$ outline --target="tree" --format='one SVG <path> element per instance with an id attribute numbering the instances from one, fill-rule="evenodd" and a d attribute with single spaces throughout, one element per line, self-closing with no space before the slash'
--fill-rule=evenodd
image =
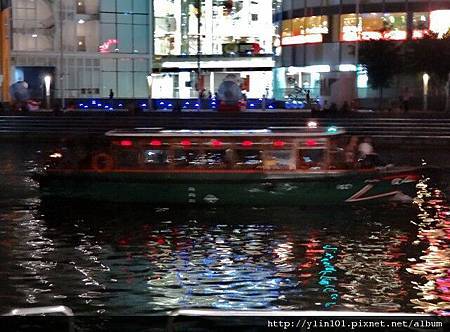
<path id="1" fill-rule="evenodd" d="M 419 75 L 426 73 L 431 76 L 431 84 L 441 88 L 445 86 L 446 106 L 446 110 L 449 111 L 450 68 L 450 31 L 440 37 L 437 34 L 430 32 L 425 35 L 423 39 L 413 40 L 408 43 L 406 47 L 406 61 L 405 66 L 408 72 Z"/>
<path id="2" fill-rule="evenodd" d="M 365 67 L 368 75 L 368 82 L 371 87 L 375 89 L 379 89 L 379 108 L 381 108 L 383 100 L 383 89 L 389 87 L 393 77 L 402 72 L 401 50 L 400 46 L 395 42 L 382 40 L 372 40 L 360 44 L 359 53 L 359 63 Z"/>

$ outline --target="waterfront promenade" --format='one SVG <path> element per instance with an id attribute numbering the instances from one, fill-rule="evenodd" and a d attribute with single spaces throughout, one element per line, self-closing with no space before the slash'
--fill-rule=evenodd
<path id="1" fill-rule="evenodd" d="M 4 137 L 55 136 L 78 135 L 99 135 L 111 129 L 118 128 L 159 127 L 178 129 L 237 129 L 264 128 L 276 126 L 304 126 L 308 120 L 316 119 L 323 126 L 333 125 L 345 127 L 350 135 L 369 135 L 376 138 L 402 141 L 406 139 L 424 141 L 435 140 L 441 143 L 450 142 L 450 114 L 443 112 L 411 112 L 407 114 L 397 113 L 354 112 L 346 114 L 330 114 L 303 112 L 288 110 L 275 110 L 273 111 L 252 111 L 237 113 L 223 113 L 203 111 L 178 112 L 148 112 L 135 115 L 131 115 L 125 112 L 79 112 L 75 111 L 57 114 L 49 113 L 34 113 L 23 115 L 0 116 L 0 136 Z"/>

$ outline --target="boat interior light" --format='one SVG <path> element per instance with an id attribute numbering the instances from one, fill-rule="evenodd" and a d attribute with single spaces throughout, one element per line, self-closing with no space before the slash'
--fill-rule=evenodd
<path id="1" fill-rule="evenodd" d="M 211 145 L 214 147 L 218 147 L 222 146 L 223 143 L 219 140 L 214 139 L 214 140 L 211 141 Z"/>
<path id="2" fill-rule="evenodd" d="M 277 140 L 273 142 L 273 146 L 279 148 L 283 147 L 285 146 L 285 142 L 280 140 Z"/>
<path id="3" fill-rule="evenodd" d="M 312 147 L 316 145 L 317 143 L 315 140 L 311 139 L 310 139 L 306 141 L 306 145 L 310 147 Z"/>
<path id="4" fill-rule="evenodd" d="M 153 146 L 161 146 L 162 144 L 163 143 L 159 140 L 151 140 L 150 145 Z"/>
<path id="5" fill-rule="evenodd" d="M 251 147 L 253 144 L 253 142 L 248 140 L 245 140 L 242 142 L 242 146 L 247 147 Z"/>
<path id="6" fill-rule="evenodd" d="M 121 140 L 120 143 L 121 146 L 125 147 L 129 147 L 133 145 L 133 142 L 130 140 Z"/>
<path id="7" fill-rule="evenodd" d="M 189 140 L 185 139 L 181 141 L 181 145 L 186 147 L 187 146 L 191 146 L 192 144 L 193 143 Z"/>

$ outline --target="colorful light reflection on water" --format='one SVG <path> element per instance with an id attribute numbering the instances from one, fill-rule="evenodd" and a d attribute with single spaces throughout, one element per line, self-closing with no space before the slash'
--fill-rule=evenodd
<path id="1" fill-rule="evenodd" d="M 414 283 L 414 288 L 418 290 L 418 298 L 410 300 L 415 306 L 414 308 L 422 311 L 434 313 L 446 316 L 450 316 L 450 250 L 449 246 L 450 240 L 450 208 L 440 190 L 429 188 L 429 179 L 425 179 L 418 186 L 418 192 L 415 202 L 419 210 L 417 227 L 418 227 L 417 239 L 412 243 L 421 248 L 421 254 L 419 259 L 410 259 L 413 263 L 411 267 L 406 270 L 412 274 L 421 276 L 421 280 Z"/>
<path id="2" fill-rule="evenodd" d="M 259 209 L 205 209 L 149 208 L 142 206 L 81 205 L 74 203 L 61 204 L 41 200 L 35 183 L 31 180 L 29 170 L 35 165 L 34 152 L 36 146 L 9 146 L 0 150 L 1 165 L 0 213 L 0 312 L 7 311 L 13 307 L 62 304 L 70 307 L 78 314 L 146 314 L 161 310 L 194 307 L 227 309 L 340 310 L 396 312 L 428 312 L 448 316 L 449 298 L 449 258 L 450 210 L 440 190 L 432 189 L 427 178 L 419 186 L 414 206 L 407 207 L 391 206 L 380 209 L 350 209 L 304 210 L 295 208 Z"/>

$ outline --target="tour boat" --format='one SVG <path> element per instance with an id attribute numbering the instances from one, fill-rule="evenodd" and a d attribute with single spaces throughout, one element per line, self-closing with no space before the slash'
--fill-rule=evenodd
<path id="1" fill-rule="evenodd" d="M 93 145 L 84 149 L 76 145 L 74 149 L 61 149 L 50 156 L 50 162 L 37 177 L 44 196 L 117 202 L 138 202 L 154 204 L 187 204 L 264 206 L 283 205 L 298 206 L 378 202 L 414 196 L 416 192 L 415 186 L 421 175 L 421 167 L 376 166 L 357 162 L 349 164 L 345 161 L 343 150 L 340 146 L 346 138 L 344 129 L 332 126 L 327 128 L 321 127 L 311 121 L 306 127 L 278 127 L 250 130 L 172 130 L 160 128 L 138 128 L 131 130 L 113 130 L 106 133 L 106 143 L 101 147 Z"/>

